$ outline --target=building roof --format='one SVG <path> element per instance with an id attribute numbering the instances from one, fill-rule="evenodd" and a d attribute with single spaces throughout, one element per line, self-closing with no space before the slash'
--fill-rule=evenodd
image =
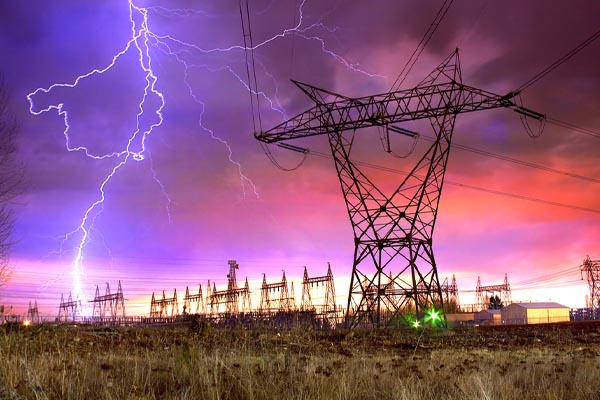
<path id="1" fill-rule="evenodd" d="M 512 303 L 509 305 L 514 306 L 519 306 L 523 308 L 530 309 L 534 309 L 555 308 L 570 308 L 568 307 L 555 302 L 534 302 L 532 303 Z"/>
<path id="2" fill-rule="evenodd" d="M 484 313 L 488 313 L 494 315 L 499 314 L 497 315 L 501 314 L 501 309 L 485 309 L 483 310 L 478 312 L 477 314 Z"/>

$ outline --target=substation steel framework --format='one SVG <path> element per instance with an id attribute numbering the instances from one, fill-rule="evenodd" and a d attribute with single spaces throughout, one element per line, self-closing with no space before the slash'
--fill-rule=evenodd
<path id="1" fill-rule="evenodd" d="M 186 292 L 184 297 L 183 314 L 205 314 L 205 308 L 204 301 L 201 283 L 198 289 L 198 293 L 194 294 L 190 294 L 189 287 L 186 286 Z M 195 312 L 192 312 L 192 303 L 196 303 Z"/>
<path id="2" fill-rule="evenodd" d="M 41 321 L 39 314 L 38 303 L 37 305 L 37 300 L 34 300 L 33 306 L 30 300 L 27 313 L 27 320 L 32 324 L 39 324 Z"/>
<path id="3" fill-rule="evenodd" d="M 295 309 L 295 298 L 289 294 L 287 279 L 284 271 L 280 282 L 267 283 L 266 274 L 263 273 L 263 280 L 261 288 L 261 297 L 259 311 L 262 315 L 264 313 L 268 314 L 271 313 L 290 312 Z M 272 292 L 278 296 L 271 296 Z"/>
<path id="4" fill-rule="evenodd" d="M 510 285 L 508 281 L 507 273 L 505 273 L 504 281 L 502 284 L 492 285 L 487 285 L 485 286 L 481 285 L 481 278 L 478 276 L 476 287 L 476 301 L 475 299 L 476 306 L 479 311 L 490 308 L 490 299 L 494 296 L 500 294 L 499 298 L 502 306 L 506 306 L 512 303 L 512 294 Z"/>
<path id="5" fill-rule="evenodd" d="M 123 290 L 122 291 L 121 280 L 118 283 L 118 288 L 116 293 L 111 293 L 109 283 L 106 283 L 105 295 L 100 295 L 99 286 L 96 286 L 95 296 L 94 299 L 89 301 L 93 306 L 92 318 L 96 320 L 103 321 L 107 318 L 110 320 L 114 321 L 118 318 L 125 318 L 125 310 Z"/>
<path id="6" fill-rule="evenodd" d="M 235 260 L 228 260 L 229 268 L 229 272 L 227 276 L 228 280 L 228 285 L 226 290 L 217 291 L 214 281 L 212 291 L 210 285 L 210 280 L 208 283 L 207 302 L 207 307 L 210 306 L 210 315 L 216 315 L 221 312 L 220 308 L 221 304 L 225 306 L 225 314 L 229 315 L 241 313 L 243 314 L 251 310 L 251 296 L 247 276 L 244 287 L 238 287 L 236 275 L 236 271 L 240 267 Z M 240 299 L 241 301 L 241 310 L 240 307 Z"/>
<path id="7" fill-rule="evenodd" d="M 65 302 L 63 294 L 61 294 L 61 298 L 59 306 L 59 313 L 57 319 L 58 322 L 76 321 L 77 316 L 81 309 L 81 302 L 79 299 L 73 300 L 70 291 L 67 299 Z"/>
<path id="8" fill-rule="evenodd" d="M 506 107 L 533 118 L 542 119 L 543 115 L 520 106 L 513 101 L 514 92 L 503 96 L 462 84 L 458 48 L 414 88 L 365 97 L 351 98 L 296 81 L 292 81 L 315 102 L 314 106 L 267 131 L 254 133 L 256 139 L 266 143 L 277 143 L 289 145 L 288 141 L 318 135 L 327 135 L 354 234 L 355 248 L 345 323 L 349 327 L 397 324 L 403 314 L 413 313 L 420 318 L 431 305 L 442 308 L 443 300 L 432 245 L 432 239 L 456 116 L 463 113 Z M 437 138 L 392 194 L 386 195 L 349 159 L 356 130 L 369 127 L 383 127 L 388 131 L 403 132 L 395 123 L 428 118 Z"/>
<path id="9" fill-rule="evenodd" d="M 581 273 L 585 272 L 589 287 L 590 295 L 590 307 L 595 309 L 600 307 L 600 260 L 592 260 L 588 255 L 581 266 Z"/>

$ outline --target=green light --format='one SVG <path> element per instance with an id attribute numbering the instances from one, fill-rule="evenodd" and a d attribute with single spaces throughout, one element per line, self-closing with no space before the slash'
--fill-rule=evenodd
<path id="1" fill-rule="evenodd" d="M 429 318 L 433 321 L 436 321 L 440 319 L 439 312 L 433 309 L 432 309 L 429 314 Z"/>
<path id="2" fill-rule="evenodd" d="M 425 316 L 425 322 L 429 321 L 433 324 L 441 320 L 441 316 L 440 311 L 435 309 L 436 308 L 430 308 L 432 309 L 426 311 Z"/>
<path id="3" fill-rule="evenodd" d="M 419 328 L 420 326 L 420 324 L 418 320 L 415 320 L 412 324 L 413 327 L 415 328 Z"/>

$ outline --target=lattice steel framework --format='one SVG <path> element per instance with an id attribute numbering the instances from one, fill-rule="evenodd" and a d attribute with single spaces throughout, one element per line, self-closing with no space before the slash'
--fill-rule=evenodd
<path id="1" fill-rule="evenodd" d="M 346 322 L 349 327 L 383 325 L 397 322 L 400 315 L 410 312 L 420 316 L 431 305 L 443 306 L 443 300 L 432 245 L 432 239 L 456 115 L 462 113 L 508 107 L 526 116 L 542 119 L 543 115 L 519 106 L 512 100 L 514 93 L 502 96 L 463 84 L 457 50 L 414 88 L 365 97 L 351 98 L 299 82 L 293 82 L 315 102 L 314 106 L 266 132 L 255 132 L 255 138 L 266 143 L 284 143 L 295 139 L 327 134 L 354 234 L 355 250 L 346 315 Z M 349 159 L 355 131 L 359 129 L 376 126 L 397 132 L 403 129 L 392 124 L 428 118 L 437 138 L 392 194 L 386 195 Z"/>
<path id="2" fill-rule="evenodd" d="M 99 287 L 97 285 L 94 299 L 90 301 L 93 305 L 92 317 L 102 320 L 108 318 L 115 320 L 120 317 L 121 318 L 125 318 L 125 309 L 123 292 L 120 280 L 118 283 L 118 288 L 116 293 L 111 293 L 109 283 L 106 283 L 105 295 L 100 295 Z"/>
<path id="3" fill-rule="evenodd" d="M 179 315 L 178 301 L 178 297 L 176 289 L 174 289 L 174 293 L 172 297 L 167 298 L 163 289 L 162 298 L 155 298 L 154 291 L 151 299 L 151 305 L 150 318 L 160 318 L 173 317 Z"/>
<path id="4" fill-rule="evenodd" d="M 328 268 L 326 276 L 310 277 L 308 275 L 307 269 L 305 266 L 304 270 L 302 286 L 301 311 L 308 312 L 315 312 L 323 318 L 323 320 L 330 320 L 331 325 L 336 324 L 337 312 L 335 300 L 335 288 L 333 276 L 330 264 L 328 262 Z M 324 289 L 323 304 L 314 304 L 313 297 L 314 297 L 310 290 L 313 288 L 318 288 L 320 284 Z"/>
<path id="5" fill-rule="evenodd" d="M 33 306 L 30 300 L 27 313 L 27 320 L 32 324 L 36 324 L 40 323 L 40 319 L 38 307 L 37 302 L 37 300 L 34 300 Z"/>
<path id="6" fill-rule="evenodd" d="M 195 303 L 196 305 L 194 314 L 201 314 L 205 313 L 205 308 L 203 295 L 202 291 L 202 287 L 203 286 L 199 285 L 198 293 L 194 294 L 190 294 L 188 287 L 186 285 L 186 292 L 184 297 L 183 314 L 192 313 L 191 309 L 192 307 L 192 303 Z"/>
<path id="7" fill-rule="evenodd" d="M 448 278 L 445 278 L 441 286 L 441 289 L 446 307 L 451 307 L 454 312 L 460 310 L 460 304 L 458 291 L 458 287 L 455 275 L 454 274 L 451 281 L 449 284 Z"/>
<path id="8" fill-rule="evenodd" d="M 445 277 L 439 289 L 442 295 L 442 302 L 434 304 L 437 307 L 444 306 L 444 311 L 447 311 L 450 306 L 452 311 L 457 311 L 460 307 L 457 283 L 454 274 L 450 284 L 447 277 Z M 439 291 L 437 287 L 433 282 L 431 288 L 427 287 L 426 283 L 422 281 L 418 283 L 417 291 L 418 301 L 421 304 L 426 304 L 429 290 L 433 290 L 435 294 Z M 391 279 L 388 275 L 388 283 L 383 287 L 389 290 L 393 290 L 393 286 L 391 284 Z"/>
<path id="9" fill-rule="evenodd" d="M 589 256 L 583 261 L 581 269 L 582 273 L 585 271 L 589 287 L 590 294 L 589 301 L 590 302 L 589 307 L 594 308 L 600 308 L 600 260 L 591 260 Z"/>
<path id="10" fill-rule="evenodd" d="M 502 284 L 481 286 L 481 282 L 480 277 L 478 277 L 476 289 L 476 306 L 479 311 L 489 308 L 491 296 L 498 296 L 503 306 L 509 305 L 512 301 L 511 290 L 507 275 L 505 272 L 504 282 Z"/>
<path id="11" fill-rule="evenodd" d="M 263 280 L 261 288 L 261 299 L 259 309 L 260 313 L 285 312 L 291 312 L 294 308 L 295 299 L 289 295 L 287 279 L 284 270 L 281 282 L 267 283 L 265 274 L 263 274 Z M 275 296 L 271 296 L 273 292 Z"/>
<path id="12" fill-rule="evenodd" d="M 60 322 L 67 322 L 70 320 L 75 322 L 80 309 L 81 309 L 81 304 L 80 300 L 73 300 L 70 292 L 67 299 L 65 302 L 63 294 L 61 294 L 61 298 L 59 306 L 59 313 L 57 319 Z"/>
<path id="13" fill-rule="evenodd" d="M 251 295 L 247 278 L 246 278 L 244 287 L 241 288 L 237 286 L 236 271 L 240 267 L 235 260 L 228 260 L 229 272 L 227 276 L 228 280 L 228 286 L 226 290 L 217 291 L 214 281 L 211 291 L 209 280 L 208 286 L 207 299 L 207 303 L 210 308 L 210 313 L 214 315 L 222 312 L 221 306 L 224 305 L 226 314 L 235 314 L 247 312 L 251 310 Z"/>

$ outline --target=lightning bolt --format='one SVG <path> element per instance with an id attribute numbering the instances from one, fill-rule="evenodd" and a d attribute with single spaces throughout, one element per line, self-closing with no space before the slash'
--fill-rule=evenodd
<path id="1" fill-rule="evenodd" d="M 254 196 L 259 199 L 259 192 L 250 178 L 243 173 L 242 165 L 234 158 L 232 149 L 228 142 L 217 135 L 215 130 L 204 125 L 203 120 L 206 110 L 206 104 L 194 90 L 188 76 L 194 68 L 211 72 L 226 71 L 245 89 L 265 99 L 271 110 L 287 119 L 287 114 L 278 98 L 276 80 L 259 60 L 258 64 L 263 72 L 274 84 L 275 93 L 272 97 L 261 91 L 254 93 L 231 65 L 211 67 L 207 64 L 198 64 L 192 61 L 193 57 L 222 53 L 241 52 L 248 50 L 244 46 L 236 45 L 206 49 L 172 36 L 158 34 L 150 29 L 149 15 L 153 13 L 163 16 L 181 17 L 196 16 L 208 16 L 206 12 L 189 9 L 171 9 L 157 6 L 143 7 L 135 5 L 133 0 L 128 0 L 129 19 L 131 26 L 131 36 L 121 51 L 117 52 L 109 63 L 102 69 L 97 68 L 79 76 L 69 83 L 55 83 L 48 87 L 40 87 L 27 95 L 30 114 L 37 116 L 54 111 L 62 118 L 64 125 L 63 135 L 67 152 L 83 152 L 86 157 L 95 160 L 115 159 L 115 163 L 102 180 L 98 188 L 98 197 L 84 211 L 78 226 L 64 236 L 60 246 L 61 253 L 68 240 L 77 235 L 74 259 L 71 268 L 73 283 L 73 297 L 87 305 L 82 285 L 84 250 L 89 242 L 96 219 L 101 215 L 111 180 L 130 163 L 149 160 L 153 177 L 166 200 L 166 212 L 171 220 L 170 208 L 173 202 L 153 168 L 151 153 L 146 147 L 146 139 L 163 124 L 163 110 L 166 105 L 165 95 L 157 88 L 158 77 L 153 68 L 152 49 L 175 59 L 183 68 L 183 80 L 193 101 L 199 108 L 198 127 L 211 138 L 225 147 L 228 161 L 237 167 L 244 198 L 246 194 L 246 186 L 250 187 Z M 74 89 L 84 80 L 100 76 L 113 69 L 121 58 L 131 52 L 137 53 L 137 63 L 145 83 L 137 108 L 135 128 L 129 135 L 125 148 L 99 155 L 85 145 L 74 146 L 71 142 L 70 113 L 64 103 L 51 104 L 45 108 L 37 108 L 34 101 L 35 96 L 49 93 L 59 88 Z M 328 27 L 320 22 L 303 27 L 305 0 L 298 7 L 299 19 L 295 25 L 256 44 L 252 50 L 266 46 L 276 40 L 293 35 L 308 41 L 318 41 L 322 51 L 350 70 L 371 77 L 385 77 L 367 72 L 327 47 L 326 41 L 317 35 L 319 30 L 334 33 L 337 29 Z"/>
<path id="2" fill-rule="evenodd" d="M 76 250 L 75 258 L 72 264 L 73 288 L 74 297 L 86 304 L 84 292 L 82 288 L 83 251 L 89 240 L 90 232 L 96 219 L 102 211 L 104 202 L 106 198 L 106 187 L 114 176 L 126 165 L 132 161 L 144 161 L 145 143 L 147 136 L 163 123 L 162 111 L 165 105 L 165 97 L 156 87 L 157 77 L 152 68 L 152 59 L 150 54 L 149 43 L 148 14 L 146 10 L 134 6 L 132 2 L 129 2 L 129 15 L 132 37 L 127 43 L 124 49 L 115 55 L 109 65 L 102 69 L 95 69 L 83 75 L 78 76 L 73 83 L 60 83 L 54 84 L 47 88 L 39 88 L 27 95 L 30 106 L 30 111 L 34 116 L 54 110 L 63 118 L 65 128 L 63 133 L 67 150 L 71 152 L 83 151 L 87 157 L 97 160 L 102 160 L 108 158 L 115 158 L 119 160 L 99 185 L 99 198 L 86 208 L 78 228 L 66 234 L 61 247 L 74 234 L 81 233 Z M 69 114 L 63 103 L 53 104 L 41 110 L 36 110 L 33 98 L 40 92 L 47 93 L 57 88 L 74 88 L 83 80 L 96 75 L 101 75 L 113 68 L 121 57 L 133 49 L 137 51 L 140 69 L 144 72 L 145 85 L 136 116 L 136 128 L 131 134 L 124 149 L 120 151 L 101 155 L 95 154 L 85 146 L 71 147 L 69 134 L 71 127 L 69 121 Z M 150 96 L 155 96 L 159 101 L 159 105 L 152 111 L 158 120 L 143 128 L 142 117 L 146 111 L 145 107 Z M 141 24 L 136 18 L 141 18 Z"/>

